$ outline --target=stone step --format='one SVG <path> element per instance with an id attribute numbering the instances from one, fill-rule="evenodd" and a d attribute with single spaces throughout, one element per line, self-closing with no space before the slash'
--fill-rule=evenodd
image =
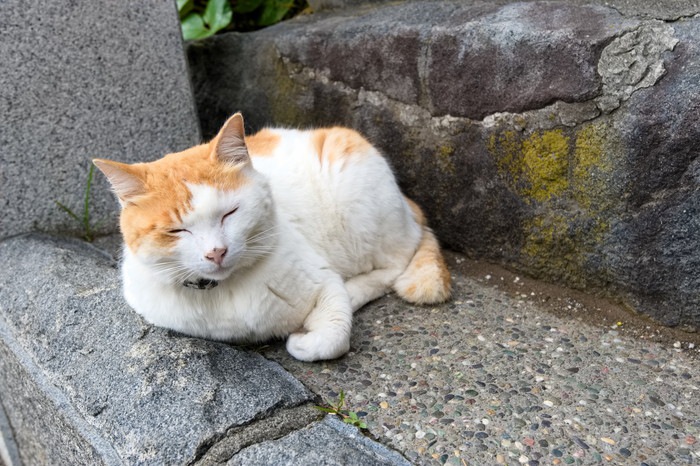
<path id="1" fill-rule="evenodd" d="M 214 453 L 232 456 L 244 447 L 290 434 L 304 438 L 323 435 L 324 443 L 316 442 L 304 455 L 325 455 L 336 459 L 350 447 L 386 459 L 386 464 L 398 464 L 395 454 L 327 421 L 298 433 L 293 433 L 321 417 L 311 406 L 315 396 L 277 364 L 258 355 L 223 343 L 190 338 L 148 325 L 126 305 L 121 295 L 119 273 L 111 256 L 84 242 L 29 234 L 0 242 L 0 284 L 0 394 L 12 436 L 3 430 L 6 445 L 16 444 L 21 464 L 185 464 L 209 461 Z M 335 442 L 347 448 L 327 451 L 327 442 Z M 278 448 L 273 444 L 259 447 L 272 453 Z"/>
<path id="2" fill-rule="evenodd" d="M 403 189 L 422 206 L 443 243 L 453 250 L 503 263 L 528 275 L 612 296 L 661 323 L 691 329 L 700 329 L 700 203 L 699 177 L 700 129 L 696 123 L 700 105 L 700 31 L 700 8 L 694 3 L 629 2 L 611 6 L 602 1 L 506 2 L 420 1 L 348 8 L 306 16 L 255 33 L 232 33 L 189 44 L 187 51 L 203 133 L 211 136 L 228 115 L 241 109 L 252 132 L 266 125 L 313 126 L 339 124 L 354 127 L 368 136 L 391 160 Z"/>

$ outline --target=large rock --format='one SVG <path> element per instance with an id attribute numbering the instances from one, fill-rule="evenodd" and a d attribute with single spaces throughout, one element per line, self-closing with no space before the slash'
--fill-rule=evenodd
<path id="1" fill-rule="evenodd" d="M 334 416 L 327 416 L 324 420 L 313 424 L 304 429 L 296 431 L 282 438 L 253 445 L 240 451 L 228 461 L 227 466 L 239 466 L 296 465 L 358 466 L 373 465 L 389 465 L 406 466 L 410 464 L 400 455 L 362 436 L 357 429 L 344 423 Z"/>
<path id="2" fill-rule="evenodd" d="M 0 269 L 0 392 L 22 464 L 185 464 L 197 460 L 231 430 L 307 402 L 313 397 L 302 385 L 273 362 L 226 344 L 185 337 L 149 326 L 124 303 L 119 284 L 119 275 L 113 261 L 85 243 L 30 236 L 10 239 L 0 243 L 0 263 L 13 265 Z"/>
<path id="3" fill-rule="evenodd" d="M 446 247 L 502 262 L 532 275 L 621 298 L 636 309 L 667 325 L 700 328 L 700 248 L 698 170 L 700 130 L 696 124 L 700 99 L 700 16 L 700 6 L 620 2 L 613 8 L 598 2 L 475 2 L 414 2 L 343 10 L 306 17 L 255 33 L 224 35 L 188 45 L 188 53 L 203 131 L 210 136 L 233 111 L 243 110 L 251 131 L 270 124 L 297 126 L 343 124 L 358 128 L 388 155 L 406 192 L 422 205 Z"/>
<path id="4" fill-rule="evenodd" d="M 3 3 L 0 25 L 4 37 L 0 43 L 0 113 L 3 117 L 0 129 L 0 207 L 3 213 L 0 223 L 0 238 L 32 230 L 52 231 L 63 230 L 80 231 L 80 226 L 56 205 L 56 201 L 63 203 L 80 215 L 90 159 L 100 157 L 136 162 L 159 157 L 166 152 L 184 149 L 200 139 L 188 78 L 175 2 L 130 0 L 104 3 L 95 9 L 74 1 L 11 0 Z M 101 231 L 115 230 L 114 202 L 103 177 L 97 177 L 92 192 L 92 226 L 101 223 Z"/>

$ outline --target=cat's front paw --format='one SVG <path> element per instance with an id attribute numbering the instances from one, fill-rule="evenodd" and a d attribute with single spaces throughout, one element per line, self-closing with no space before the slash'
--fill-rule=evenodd
<path id="1" fill-rule="evenodd" d="M 286 347 L 289 353 L 294 357 L 299 360 L 310 362 L 320 360 L 325 360 L 338 358 L 348 352 L 350 347 L 349 336 L 342 336 L 330 334 L 326 332 L 317 331 L 305 333 L 295 333 L 290 335 L 287 341 Z"/>

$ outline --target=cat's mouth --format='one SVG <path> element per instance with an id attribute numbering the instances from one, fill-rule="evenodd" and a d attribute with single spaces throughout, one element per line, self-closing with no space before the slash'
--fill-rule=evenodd
<path id="1" fill-rule="evenodd" d="M 218 280 L 202 278 L 195 280 L 187 280 L 183 282 L 183 286 L 190 288 L 201 290 L 208 290 L 214 288 L 219 284 Z"/>
<path id="2" fill-rule="evenodd" d="M 206 288 L 199 288 L 202 289 L 210 289 L 218 285 L 219 282 L 226 280 L 232 274 L 235 267 L 231 265 L 226 266 L 220 266 L 212 267 L 213 270 L 199 270 L 194 276 L 187 279 L 184 283 L 195 283 L 195 284 L 208 282 L 212 282 L 217 284 Z M 186 284 L 185 286 L 190 286 Z"/>

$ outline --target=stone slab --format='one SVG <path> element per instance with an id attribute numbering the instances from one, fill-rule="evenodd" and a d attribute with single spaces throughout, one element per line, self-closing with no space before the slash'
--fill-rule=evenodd
<path id="1" fill-rule="evenodd" d="M 188 45 L 188 54 L 203 132 L 212 135 L 229 114 L 241 109 L 252 132 L 266 125 L 312 126 L 345 125 L 360 130 L 388 156 L 404 191 L 421 205 L 442 241 L 448 248 L 500 262 L 531 276 L 614 297 L 663 324 L 691 329 L 700 329 L 700 284 L 697 280 L 700 245 L 696 224 L 699 193 L 696 171 L 700 131 L 695 123 L 697 111 L 700 22 L 700 5 L 689 3 L 616 2 L 617 9 L 597 0 L 570 2 L 409 2 L 328 12 L 303 18 L 250 34 L 229 34 Z"/>
<path id="2" fill-rule="evenodd" d="M 356 428 L 344 423 L 334 416 L 329 415 L 322 421 L 315 423 L 304 429 L 296 431 L 280 439 L 257 444 L 242 450 L 227 462 L 229 466 L 239 465 L 244 466 L 263 465 L 325 465 L 332 466 L 398 465 L 407 466 L 411 464 L 397 453 L 363 436 Z"/>
<path id="3" fill-rule="evenodd" d="M 0 329 L 2 333 L 0 373 L 0 394 L 24 464 L 49 464 L 59 457 L 71 464 L 161 463 L 181 464 L 195 461 L 232 428 L 250 423 L 277 411 L 306 403 L 313 397 L 302 385 L 277 365 L 259 356 L 223 343 L 190 338 L 149 326 L 125 304 L 121 295 L 118 270 L 110 256 L 84 242 L 30 235 L 11 238 L 0 243 Z"/>
<path id="4" fill-rule="evenodd" d="M 3 14 L 0 20 L 3 39 L 0 43 L 0 60 L 4 66 L 0 78 L 0 148 L 0 204 L 3 214 L 0 224 L 0 238 L 28 231 L 80 231 L 79 225 L 56 205 L 57 200 L 80 214 L 90 160 L 99 157 L 135 162 L 157 158 L 168 152 L 181 150 L 200 141 L 200 137 L 183 50 L 175 2 L 133 0 L 103 3 L 96 9 L 74 1 L 9 0 L 3 3 Z M 101 222 L 100 231 L 114 231 L 116 227 L 116 204 L 103 177 L 96 176 L 92 196 L 92 225 Z"/>

